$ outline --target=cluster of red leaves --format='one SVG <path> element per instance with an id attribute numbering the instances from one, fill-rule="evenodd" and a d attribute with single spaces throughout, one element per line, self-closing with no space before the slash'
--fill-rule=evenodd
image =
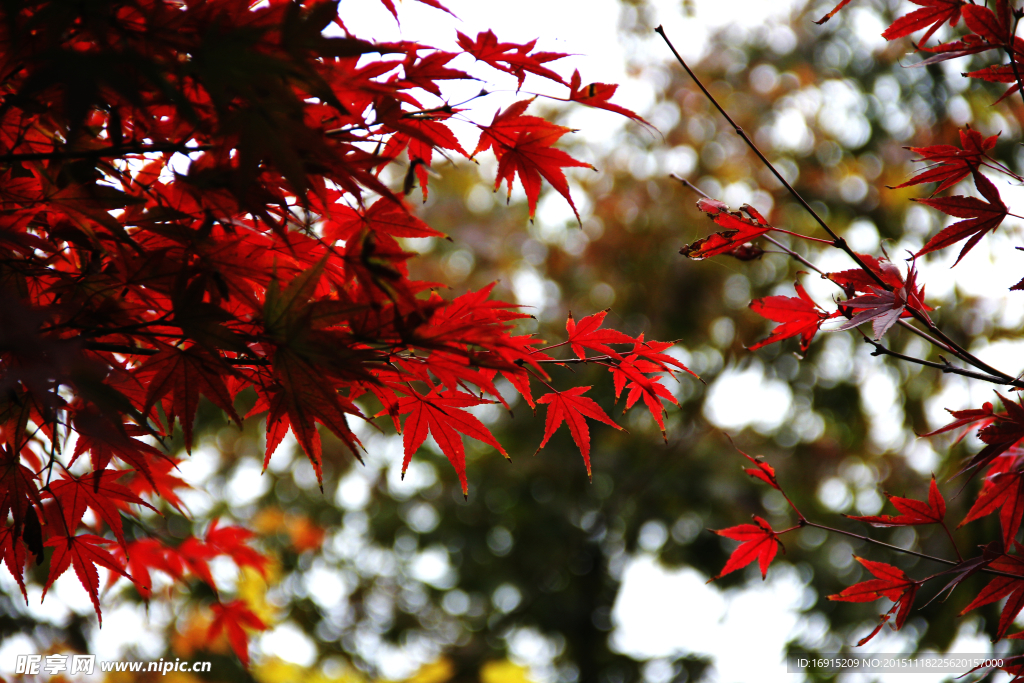
<path id="1" fill-rule="evenodd" d="M 1001 533 L 975 556 L 964 559 L 945 520 L 946 503 L 933 476 L 926 501 L 888 495 L 898 513 L 848 518 L 882 528 L 939 524 L 953 545 L 957 560 L 936 559 L 949 565 L 948 569 L 923 579 L 912 579 L 896 566 L 859 557 L 855 558 L 873 577 L 828 597 L 833 601 L 870 602 L 884 597 L 895 604 L 881 616 L 877 627 L 857 644 L 862 646 L 890 622 L 897 630 L 905 624 L 920 589 L 930 581 L 945 577 L 945 583 L 931 600 L 955 589 L 971 576 L 982 572 L 992 577 L 961 613 L 1003 600 L 995 638 L 1024 638 L 1022 633 L 1007 635 L 1008 629 L 1024 608 L 1024 547 L 1017 541 L 1024 513 L 1024 403 L 1000 397 L 1005 411 L 997 413 L 990 402 L 977 409 L 950 411 L 953 421 L 923 437 L 961 430 L 959 437 L 973 428 L 984 445 L 980 451 L 965 461 L 954 476 L 983 477 L 980 490 L 958 527 L 991 515 L 997 516 Z M 751 302 L 752 310 L 780 325 L 751 349 L 796 336 L 804 352 L 826 319 L 846 317 L 847 321 L 836 330 L 847 330 L 871 321 L 876 341 L 902 318 L 913 317 L 935 331 L 916 268 L 916 258 L 965 241 L 954 266 L 1011 214 L 994 183 L 983 172 L 983 168 L 1021 182 L 1021 178 L 988 155 L 997 143 L 997 136 L 985 137 L 968 127 L 960 132 L 960 147 L 945 145 L 908 148 L 930 165 L 893 189 L 936 183 L 932 195 L 913 200 L 961 220 L 938 232 L 912 257 L 906 276 L 886 259 L 853 253 L 838 238 L 832 243 L 854 257 L 859 268 L 822 275 L 841 289 L 844 297 L 832 313 L 823 310 L 798 283 L 796 297 L 771 296 Z M 1021 13 L 1004 0 L 981 4 L 962 0 L 911 0 L 918 8 L 898 18 L 881 34 L 890 41 L 923 31 L 915 47 L 931 54 L 913 66 L 924 66 L 964 56 L 988 52 L 1011 60 L 965 74 L 969 78 L 1012 84 L 1000 100 L 1020 90 L 1024 63 L 1024 41 L 1014 35 Z M 725 230 L 691 244 L 681 252 L 696 259 L 725 254 L 741 258 L 757 258 L 763 251 L 752 242 L 776 228 L 747 207 L 733 213 L 717 200 L 702 199 L 697 205 Z M 776 532 L 764 519 L 714 532 L 739 541 L 718 577 L 759 561 L 762 577 L 780 545 L 779 536 L 809 525 L 827 529 L 806 519 L 786 496 L 799 521 L 794 527 Z M 744 471 L 781 492 L 773 467 L 744 454 L 755 466 Z M 929 47 L 924 44 L 943 26 L 957 27 L 962 17 L 967 33 L 952 41 Z M 979 196 L 936 196 L 970 177 Z M 1003 668 L 1017 679 L 1024 674 L 1024 657 L 1011 657 Z M 843 0 L 816 23 L 825 23 L 852 2 Z M 960 358 L 977 361 L 964 351 L 937 343 L 942 348 L 955 349 Z M 864 536 L 864 541 L 888 545 Z M 1011 289 L 1024 289 L 1023 281 Z"/>
<path id="2" fill-rule="evenodd" d="M 205 538 L 170 543 L 142 534 L 161 500 L 181 510 L 174 460 L 164 449 L 179 422 L 186 451 L 194 445 L 193 425 L 201 395 L 235 421 L 266 415 L 266 463 L 290 428 L 320 479 L 323 453 L 318 422 L 358 454 L 361 445 L 349 424 L 371 406 L 392 418 L 405 443 L 405 465 L 431 433 L 467 490 L 463 435 L 506 452 L 470 408 L 504 399 L 493 384 L 499 372 L 533 405 L 548 407 L 544 444 L 565 420 L 590 469 L 587 418 L 615 425 L 581 388 L 555 390 L 542 366 L 557 361 L 539 349 L 540 339 L 514 334 L 518 307 L 489 299 L 490 287 L 446 301 L 427 283 L 410 280 L 401 239 L 442 235 L 412 214 L 404 199 L 418 180 L 426 197 L 427 170 L 437 155 L 470 157 L 490 149 L 498 160 L 496 186 L 519 177 L 533 215 L 544 179 L 572 205 L 563 168 L 584 165 L 553 146 L 569 130 L 525 113 L 532 100 L 519 101 L 482 124 L 442 99 L 443 82 L 473 77 L 451 64 L 474 58 L 514 78 L 519 88 L 528 74 L 570 91 L 557 98 L 643 120 L 610 100 L 615 85 L 583 85 L 577 71 L 568 82 L 548 65 L 566 56 L 498 40 L 492 32 L 457 37 L 461 52 L 445 52 L 416 42 L 372 43 L 349 34 L 333 1 L 149 0 L 78 5 L 34 0 L 0 8 L 0 311 L 0 558 L 24 591 L 27 561 L 50 562 L 46 587 L 72 567 L 100 613 L 98 567 L 132 580 L 143 598 L 151 597 L 153 571 L 176 581 L 205 581 L 217 597 L 211 636 L 224 631 L 240 658 L 247 659 L 245 630 L 266 627 L 242 602 L 220 599 L 208 562 L 218 556 L 261 570 L 266 562 L 240 527 L 212 525 Z M 660 425 L 665 401 L 675 401 L 660 381 L 683 365 L 665 353 L 669 345 L 600 329 L 604 312 L 569 325 L 569 342 L 580 358 L 591 348 L 631 406 L 642 397 Z M 473 155 L 467 154 L 450 127 L 454 115 L 481 135 Z M 408 157 L 403 192 L 382 182 L 384 167 L 399 164 Z M 551 390 L 534 402 L 530 383 L 540 381 Z M 138 522 L 130 539 L 122 528 L 122 516 Z"/>

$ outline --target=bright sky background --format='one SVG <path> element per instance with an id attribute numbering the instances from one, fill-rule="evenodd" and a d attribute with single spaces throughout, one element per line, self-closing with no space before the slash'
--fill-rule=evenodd
<path id="1" fill-rule="evenodd" d="M 617 0 L 443 0 L 459 20 L 410 0 L 400 4 L 400 26 L 377 0 L 342 0 L 341 13 L 348 28 L 357 36 L 379 40 L 417 40 L 439 48 L 453 48 L 457 29 L 471 36 L 490 27 L 504 41 L 523 42 L 538 38 L 538 49 L 576 54 L 560 63 L 580 69 L 584 83 L 595 81 L 621 84 L 615 101 L 643 113 L 653 101 L 653 85 L 628 76 L 626 68 L 629 56 L 647 63 L 666 61 L 667 51 L 652 29 L 660 22 L 686 59 L 697 60 L 705 48 L 709 33 L 733 20 L 750 27 L 768 22 L 807 0 L 694 0 L 696 17 L 683 17 L 680 0 L 655 0 L 656 18 L 649 37 L 633 54 L 621 41 L 617 30 L 621 8 Z M 808 598 L 805 581 L 794 568 L 773 567 L 766 582 L 755 581 L 748 589 L 721 591 L 692 569 L 669 570 L 659 565 L 651 554 L 641 553 L 624 568 L 622 591 L 614 611 L 614 644 L 622 651 L 651 661 L 645 674 L 652 683 L 665 683 L 668 659 L 688 652 L 714 658 L 713 680 L 729 683 L 737 681 L 792 682 L 800 677 L 786 672 L 781 653 L 786 642 L 801 635 L 812 642 L 824 628 L 801 617 L 798 611 Z M 159 601 L 152 603 L 150 614 L 128 607 L 107 609 L 95 652 L 102 657 L 116 658 L 126 645 L 153 639 L 144 635 L 149 618 L 158 623 L 167 618 Z M 737 395 L 751 398 L 751 416 L 759 405 L 789 405 L 787 386 L 761 382 L 762 396 L 751 391 L 752 377 L 727 372 L 712 390 L 708 417 L 715 423 L 715 391 L 735 402 Z M 83 613 L 92 613 L 90 601 L 70 571 L 55 583 L 52 597 L 40 606 L 38 588 L 30 597 L 30 607 L 35 613 L 59 620 L 67 616 L 67 605 Z M 604 112 L 585 111 L 572 121 L 591 140 L 606 140 L 625 120 Z M 261 641 L 278 656 L 303 658 L 302 635 L 285 629 L 265 636 Z M 542 667 L 549 654 L 541 644 L 527 640 L 513 649 L 520 659 Z M 987 653 L 988 641 L 974 634 L 967 625 L 953 649 L 958 652 Z M 899 636 L 881 635 L 872 645 L 873 652 L 900 652 L 904 648 Z M 0 648 L 0 662 L 12 661 L 14 652 L 28 652 L 17 637 Z M 881 677 L 902 683 L 942 680 L 942 675 L 905 675 Z M 516 95 L 510 93 L 488 98 L 488 107 L 506 106 Z M 12 595 L 18 592 L 10 576 L 0 571 L 0 588 Z M 784 408 L 778 415 L 767 416 L 774 425 L 793 414 Z M 977 257 L 977 269 L 993 273 L 991 263 Z M 948 277 L 948 265 L 933 269 L 936 277 Z M 880 375 L 878 391 L 893 390 Z M 731 391 L 729 382 L 743 384 L 744 392 Z M 971 267 L 969 260 L 959 267 L 963 272 Z M 846 681 L 868 680 L 851 675 Z"/>

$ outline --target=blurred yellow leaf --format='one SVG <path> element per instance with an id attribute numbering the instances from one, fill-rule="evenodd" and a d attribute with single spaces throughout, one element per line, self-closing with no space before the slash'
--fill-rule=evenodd
<path id="1" fill-rule="evenodd" d="M 320 671 L 312 671 L 308 668 L 275 657 L 252 668 L 252 676 L 260 683 L 365 683 L 366 679 L 358 672 L 353 669 L 346 669 L 336 676 L 328 676 Z"/>
<path id="2" fill-rule="evenodd" d="M 411 677 L 405 680 L 404 683 L 445 683 L 451 679 L 455 672 L 453 664 L 445 657 L 434 662 L 424 665 Z"/>
<path id="3" fill-rule="evenodd" d="M 487 662 L 481 667 L 479 677 L 481 683 L 533 683 L 527 676 L 527 669 L 506 660 Z"/>

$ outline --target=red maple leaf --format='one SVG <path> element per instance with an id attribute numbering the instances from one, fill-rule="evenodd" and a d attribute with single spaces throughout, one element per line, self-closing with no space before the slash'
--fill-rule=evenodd
<path id="1" fill-rule="evenodd" d="M 185 564 L 176 548 L 171 548 L 152 538 L 143 538 L 129 543 L 126 549 L 116 548 L 114 554 L 121 564 L 126 564 L 139 595 L 146 601 L 152 597 L 152 571 L 161 571 L 174 580 L 181 580 L 185 572 Z M 117 579 L 117 575 L 111 574 L 107 586 L 108 589 Z"/>
<path id="2" fill-rule="evenodd" d="M 588 106 L 607 110 L 620 114 L 645 125 L 650 125 L 644 119 L 634 112 L 619 105 L 614 104 L 609 101 L 617 89 L 619 85 L 602 83 L 592 83 L 583 87 L 579 70 L 575 70 L 569 84 L 570 92 L 569 101 L 577 102 Z"/>
<path id="3" fill-rule="evenodd" d="M 964 0 L 910 0 L 923 8 L 897 19 L 881 34 L 885 39 L 892 40 L 909 35 L 924 28 L 928 29 L 918 42 L 924 44 L 946 21 L 951 26 L 955 26 L 960 18 Z"/>
<path id="4" fill-rule="evenodd" d="M 907 149 L 922 156 L 918 161 L 926 161 L 934 163 L 909 180 L 890 189 L 898 189 L 925 183 L 935 182 L 939 183 L 932 194 L 941 192 L 951 187 L 977 169 L 987 157 L 987 152 L 995 147 L 998 135 L 985 138 L 979 132 L 968 127 L 966 130 L 960 130 L 961 149 L 951 145 L 937 145 L 926 147 L 912 147 Z"/>
<path id="5" fill-rule="evenodd" d="M 995 12 L 988 7 L 971 4 L 963 5 L 962 10 L 965 26 L 976 34 L 982 37 L 994 46 L 1009 45 L 1010 39 L 1010 10 L 1007 0 L 997 0 Z"/>
<path id="6" fill-rule="evenodd" d="M 538 398 L 536 403 L 548 405 L 545 424 L 545 433 L 536 453 L 542 449 L 564 420 L 572 436 L 580 451 L 586 466 L 588 477 L 591 476 L 590 453 L 590 436 L 586 418 L 594 419 L 624 432 L 624 429 L 611 420 L 595 401 L 582 395 L 592 387 L 574 387 L 564 391 L 553 391 Z"/>
<path id="7" fill-rule="evenodd" d="M 874 339 L 879 339 L 902 317 L 910 316 L 908 308 L 919 312 L 927 318 L 928 307 L 924 304 L 924 287 L 918 288 L 916 266 L 912 264 L 905 282 L 901 281 L 899 286 L 889 290 L 871 285 L 868 293 L 840 302 L 841 309 L 862 309 L 836 330 L 845 330 L 852 329 L 868 321 L 872 322 Z"/>
<path id="8" fill-rule="evenodd" d="M 235 600 L 228 603 L 216 603 L 210 606 L 214 616 L 207 633 L 207 638 L 212 641 L 224 632 L 234 652 L 245 667 L 249 664 L 247 629 L 260 631 L 267 630 L 267 626 L 249 607 L 244 600 Z"/>
<path id="9" fill-rule="evenodd" d="M 20 534 L 16 533 L 15 526 L 5 526 L 0 529 L 0 554 L 8 570 L 15 579 L 27 603 L 28 599 L 24 579 L 24 571 L 28 556 L 27 550 Z"/>
<path id="10" fill-rule="evenodd" d="M 912 200 L 930 206 L 952 216 L 966 219 L 950 225 L 931 238 L 925 246 L 915 254 L 915 258 L 956 243 L 964 239 L 969 238 L 954 264 L 955 265 L 977 244 L 984 235 L 998 227 L 1008 213 L 1008 209 L 1001 199 L 998 191 L 992 183 L 975 168 L 972 172 L 976 187 L 987 201 L 973 197 L 957 196 L 938 198 L 919 198 Z"/>
<path id="11" fill-rule="evenodd" d="M 1024 515 L 1024 472 L 1015 471 L 1013 472 L 1000 472 L 986 478 L 981 491 L 972 507 L 958 527 L 985 516 L 998 512 L 1004 546 L 1009 548 L 1016 537 Z"/>
<path id="12" fill-rule="evenodd" d="M 480 405 L 494 403 L 463 392 L 451 391 L 439 392 L 437 388 L 433 388 L 430 392 L 424 395 L 409 389 L 403 389 L 411 395 L 398 399 L 397 415 L 409 414 L 402 427 L 404 448 L 403 475 L 416 451 L 425 440 L 429 432 L 455 469 L 459 478 L 464 496 L 468 495 L 468 486 L 465 470 L 465 451 L 460 433 L 492 446 L 508 459 L 508 454 L 483 423 L 463 408 Z"/>
<path id="13" fill-rule="evenodd" d="M 571 312 L 567 316 L 566 328 L 568 335 L 567 341 L 578 358 L 582 359 L 586 358 L 586 348 L 590 349 L 617 359 L 621 358 L 620 354 L 607 345 L 610 344 L 634 344 L 636 340 L 631 337 L 613 329 L 599 329 L 610 310 L 607 309 L 581 319 L 577 324 Z"/>
<path id="14" fill-rule="evenodd" d="M 148 387 L 143 413 L 147 414 L 155 403 L 170 393 L 170 399 L 162 402 L 165 413 L 172 427 L 175 416 L 179 419 L 183 430 L 186 452 L 191 453 L 193 438 L 193 427 L 201 393 L 240 425 L 241 421 L 233 406 L 233 398 L 228 391 L 223 377 L 233 371 L 221 361 L 195 345 L 189 348 L 163 347 L 161 351 L 144 362 L 137 371 L 138 380 Z"/>
<path id="15" fill-rule="evenodd" d="M 124 485 L 116 483 L 117 479 L 129 473 L 126 471 L 106 469 L 84 478 L 77 478 L 65 473 L 64 478 L 51 482 L 48 488 L 50 494 L 59 502 L 67 529 L 75 529 L 84 516 L 87 507 L 92 509 L 96 515 L 106 523 L 122 546 L 126 545 L 122 527 L 121 515 L 117 503 L 130 503 L 145 506 L 155 511 L 154 507 L 140 498 Z"/>
<path id="16" fill-rule="evenodd" d="M 505 180 L 510 197 L 514 178 L 517 173 L 527 195 L 530 219 L 534 217 L 543 177 L 568 201 L 579 221 L 579 216 L 570 194 L 562 167 L 582 167 L 594 169 L 591 165 L 574 159 L 566 153 L 553 147 L 554 143 L 571 129 L 551 123 L 538 117 L 523 115 L 532 100 L 523 100 L 497 112 L 490 126 L 480 126 L 481 136 L 472 156 L 491 148 L 498 160 L 498 166 L 495 189 Z"/>
<path id="17" fill-rule="evenodd" d="M 820 25 L 828 21 L 847 5 L 851 0 L 841 0 L 835 7 L 820 19 L 813 22 Z"/>
<path id="18" fill-rule="evenodd" d="M 99 585 L 97 566 L 101 566 L 112 572 L 131 579 L 116 560 L 104 547 L 112 542 L 92 534 L 85 534 L 74 536 L 59 535 L 45 541 L 46 546 L 54 547 L 54 551 L 50 559 L 50 569 L 42 595 L 43 599 L 52 583 L 72 565 L 81 583 L 88 593 L 94 606 L 100 625 L 102 624 L 102 618 L 98 595 Z"/>
<path id="19" fill-rule="evenodd" d="M 560 59 L 568 55 L 564 53 L 542 52 L 532 52 L 537 40 L 524 44 L 499 42 L 492 30 L 478 33 L 475 41 L 458 31 L 457 38 L 459 46 L 467 53 L 497 69 L 515 75 L 518 80 L 517 90 L 521 88 L 527 72 L 564 84 L 564 80 L 556 73 L 544 66 L 545 63 Z"/>
<path id="20" fill-rule="evenodd" d="M 942 523 L 946 510 L 946 503 L 937 486 L 936 481 L 933 475 L 930 485 L 928 498 L 927 502 L 886 494 L 889 500 L 901 514 L 897 515 L 857 516 L 846 515 L 850 519 L 866 522 L 878 527 L 890 527 Z"/>
<path id="21" fill-rule="evenodd" d="M 714 577 L 708 581 L 708 583 L 744 567 L 757 560 L 764 580 L 768 567 L 782 545 L 776 534 L 766 520 L 754 515 L 755 524 L 744 524 L 720 530 L 712 530 L 714 534 L 743 542 L 731 554 L 722 570 Z"/>
<path id="22" fill-rule="evenodd" d="M 995 576 L 981 591 L 960 613 L 961 615 L 988 604 L 1007 598 L 1006 602 L 1002 608 L 997 628 L 996 639 L 1002 638 L 1024 606 L 1024 558 L 1004 554 L 990 563 L 989 567 L 994 570 L 1010 574 L 1019 575 L 1020 579 L 1010 576 Z"/>
<path id="23" fill-rule="evenodd" d="M 980 409 L 968 409 L 956 411 L 950 409 L 946 409 L 955 419 L 950 423 L 933 431 L 920 435 L 925 438 L 975 424 L 975 428 L 980 428 L 992 423 L 996 419 L 992 403 L 986 401 Z M 956 439 L 957 444 L 964 437 L 969 430 L 965 430 Z"/>
<path id="24" fill-rule="evenodd" d="M 828 600 L 851 602 L 869 602 L 885 597 L 895 603 L 888 613 L 882 615 L 879 625 L 867 636 L 858 642 L 858 646 L 862 646 L 876 635 L 895 611 L 896 615 L 895 629 L 899 630 L 904 624 L 912 608 L 920 583 L 909 578 L 899 568 L 883 563 L 856 557 L 854 558 L 877 578 L 853 585 L 836 594 L 828 596 Z"/>
<path id="25" fill-rule="evenodd" d="M 444 234 L 431 228 L 427 224 L 410 212 L 407 207 L 387 198 L 380 198 L 367 209 L 359 210 L 344 206 L 335 206 L 330 208 L 330 214 L 324 225 L 323 234 L 324 240 L 330 243 L 339 240 L 347 241 L 364 229 L 394 237 L 412 238 L 429 237 L 443 237 Z"/>
<path id="26" fill-rule="evenodd" d="M 972 469 L 976 470 L 972 477 L 1014 446 L 1024 437 L 1024 407 L 998 394 L 1006 410 L 1004 413 L 976 416 L 972 415 L 970 422 L 981 422 L 986 425 L 979 429 L 978 438 L 987 445 L 969 460 L 954 476 L 958 476 Z M 964 421 L 958 419 L 953 425 L 947 425 L 948 429 L 960 424 Z"/>
<path id="27" fill-rule="evenodd" d="M 827 320 L 836 316 L 838 312 L 828 313 L 818 307 L 799 283 L 794 284 L 798 297 L 771 296 L 752 301 L 749 307 L 763 317 L 781 324 L 773 330 L 767 338 L 749 347 L 752 352 L 769 344 L 800 335 L 800 349 L 804 353 L 822 324 Z"/>
<path id="28" fill-rule="evenodd" d="M 692 259 L 701 260 L 715 255 L 730 254 L 739 249 L 744 249 L 747 243 L 773 229 L 759 212 L 747 204 L 742 205 L 739 211 L 733 212 L 721 201 L 701 197 L 696 206 L 726 230 L 710 235 L 682 248 L 680 253 Z"/>

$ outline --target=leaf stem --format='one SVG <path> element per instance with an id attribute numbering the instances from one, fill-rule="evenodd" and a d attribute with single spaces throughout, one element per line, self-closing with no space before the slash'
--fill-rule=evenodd
<path id="1" fill-rule="evenodd" d="M 798 238 L 831 246 L 832 246 L 834 241 L 805 235 L 784 229 L 772 226 L 772 231 L 778 232 L 790 235 Z"/>

